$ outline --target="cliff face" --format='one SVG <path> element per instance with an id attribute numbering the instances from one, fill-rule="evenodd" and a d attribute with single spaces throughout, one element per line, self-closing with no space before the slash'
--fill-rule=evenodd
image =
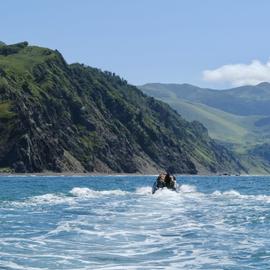
<path id="1" fill-rule="evenodd" d="M 167 105 L 145 95 L 139 90 L 114 74 L 78 64 L 68 65 L 59 52 L 44 48 L 30 46 L 26 43 L 21 43 L 8 46 L 0 44 L 0 169 L 21 172 L 63 171 L 82 172 L 124 172 L 128 173 L 143 172 L 152 173 L 162 169 L 168 169 L 174 172 L 195 174 L 199 171 L 212 172 L 238 172 L 243 169 L 234 157 L 228 150 L 209 138 L 207 131 L 199 122 L 187 122 Z"/>

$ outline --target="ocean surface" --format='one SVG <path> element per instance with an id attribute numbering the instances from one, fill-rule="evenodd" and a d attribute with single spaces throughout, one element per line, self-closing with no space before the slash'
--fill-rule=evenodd
<path id="1" fill-rule="evenodd" d="M 181 185 L 178 193 L 163 189 L 152 196 L 151 187 L 156 176 L 57 176 L 1 176 L 0 184 L 0 270 L 25 269 L 29 270 L 46 269 L 54 270 L 61 269 L 206 269 L 270 269 L 270 177 L 216 177 L 180 176 L 176 178 Z"/>

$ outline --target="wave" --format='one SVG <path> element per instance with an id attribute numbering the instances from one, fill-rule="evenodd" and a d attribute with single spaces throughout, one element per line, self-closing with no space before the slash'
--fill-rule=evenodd
<path id="1" fill-rule="evenodd" d="M 46 205 L 69 204 L 76 204 L 80 199 L 84 199 L 95 198 L 103 196 L 109 196 L 113 195 L 118 196 L 122 196 L 130 193 L 119 189 L 113 190 L 105 190 L 101 191 L 93 190 L 88 188 L 80 187 L 74 187 L 74 188 L 70 190 L 68 194 L 58 193 L 49 193 L 41 195 L 34 196 L 27 199 L 23 201 L 15 201 L 11 202 L 9 201 L 3 202 L 6 204 L 17 207 L 29 206 L 42 205 Z"/>
<path id="2" fill-rule="evenodd" d="M 178 193 L 198 193 L 196 188 L 195 186 L 183 184 L 183 185 L 180 186 L 178 190 Z M 148 186 L 143 187 L 137 188 L 135 193 L 139 194 L 146 195 L 152 194 L 152 188 Z M 157 191 L 159 193 L 165 193 L 169 192 L 169 194 L 173 194 L 171 193 L 173 192 L 165 188 Z M 172 193 L 175 194 L 175 192 Z"/>
<path id="3" fill-rule="evenodd" d="M 220 191 L 215 191 L 211 194 L 216 197 L 221 197 L 235 199 L 233 198 L 239 199 L 254 200 L 263 201 L 269 203 L 270 203 L 270 196 L 268 195 L 259 194 L 257 195 L 251 195 L 241 194 L 241 193 L 237 191 L 232 189 L 232 190 L 222 192 Z"/>
<path id="4" fill-rule="evenodd" d="M 72 202 L 72 198 L 66 196 L 62 194 L 56 195 L 58 194 L 45 194 L 43 195 L 35 196 L 29 200 L 30 203 L 37 204 L 51 204 L 51 203 L 55 204 L 70 203 Z"/>
<path id="5" fill-rule="evenodd" d="M 135 193 L 141 195 L 148 195 L 152 194 L 152 188 L 148 186 L 144 186 L 146 187 L 141 187 L 136 189 Z"/>
<path id="6" fill-rule="evenodd" d="M 25 266 L 20 265 L 14 262 L 9 261 L 7 262 L 3 262 L 1 263 L 0 261 L 0 269 L 7 269 L 20 270 L 24 270 L 26 269 Z M 28 265 L 27 268 L 29 270 L 39 270 L 44 268 L 29 267 Z"/>
<path id="7" fill-rule="evenodd" d="M 163 197 L 165 198 L 174 197 L 196 198 L 215 199 L 219 198 L 229 200 L 239 199 L 252 201 L 253 200 L 262 201 L 268 203 L 270 203 L 270 196 L 261 194 L 255 195 L 242 194 L 238 191 L 233 189 L 225 191 L 221 191 L 217 190 L 212 193 L 208 194 L 208 193 L 199 192 L 196 187 L 196 186 L 185 184 L 184 184 L 179 187 L 178 192 L 174 192 L 167 189 L 161 189 L 156 192 L 153 196 Z M 145 195 L 149 195 L 153 192 L 151 192 L 151 187 L 141 187 L 136 190 L 137 195 L 138 194 Z"/>
<path id="8" fill-rule="evenodd" d="M 183 185 L 180 186 L 179 191 L 183 193 L 198 193 L 197 190 L 197 188 L 195 186 L 183 184 Z"/>
<path id="9" fill-rule="evenodd" d="M 143 196 L 147 196 L 151 199 L 152 198 L 160 198 L 166 200 L 170 199 L 177 200 L 182 198 L 187 199 L 198 199 L 215 200 L 219 199 L 232 200 L 255 200 L 270 203 L 270 196 L 261 194 L 257 195 L 250 195 L 242 194 L 238 191 L 234 190 L 221 191 L 217 190 L 211 193 L 204 193 L 197 190 L 195 186 L 191 185 L 184 184 L 179 187 L 178 192 L 174 192 L 167 189 L 159 190 L 152 196 L 152 188 L 149 186 L 145 186 L 137 188 L 134 192 L 126 191 L 119 189 L 107 190 L 103 190 L 99 191 L 85 187 L 75 187 L 70 190 L 67 194 L 61 193 L 49 193 L 41 195 L 34 196 L 29 198 L 22 201 L 7 201 L 3 204 L 16 207 L 30 206 L 43 205 L 48 205 L 67 204 L 71 205 L 79 203 L 82 200 L 94 199 L 99 198 L 104 196 L 108 197 L 113 196 L 138 195 Z"/>
<path id="10" fill-rule="evenodd" d="M 51 193 L 47 194 L 34 196 L 23 201 L 5 202 L 9 205 L 17 207 L 31 206 L 42 205 L 48 205 L 67 204 L 74 204 L 75 202 L 72 197 L 65 196 L 64 194 L 49 194 Z"/>
<path id="11" fill-rule="evenodd" d="M 76 197 L 96 197 L 104 195 L 125 195 L 129 193 L 129 192 L 124 191 L 119 189 L 113 190 L 107 190 L 99 191 L 93 190 L 88 188 L 74 187 L 69 193 Z"/>

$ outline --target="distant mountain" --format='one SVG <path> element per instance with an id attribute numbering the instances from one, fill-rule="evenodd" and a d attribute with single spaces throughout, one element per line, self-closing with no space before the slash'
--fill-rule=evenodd
<path id="1" fill-rule="evenodd" d="M 226 90 L 218 90 L 202 88 L 187 84 L 157 84 L 148 84 L 138 87 L 145 93 L 167 103 L 173 108 L 177 110 L 184 118 L 190 121 L 197 120 L 204 124 L 207 128 L 211 137 L 223 143 L 240 155 L 247 162 L 246 166 L 250 168 L 250 173 L 254 168 L 253 173 L 269 173 L 270 159 L 266 161 L 265 156 L 260 159 L 257 158 L 262 151 L 254 151 L 258 146 L 270 143 L 270 83 L 264 83 L 254 86 L 246 86 L 234 88 Z"/>
<path id="2" fill-rule="evenodd" d="M 146 93 L 152 96 L 160 98 L 178 98 L 197 103 L 199 103 L 230 113 L 243 116 L 252 115 L 270 115 L 270 108 L 269 104 L 270 100 L 270 83 L 264 83 L 254 86 L 244 86 L 226 90 L 215 90 L 206 88 L 202 88 L 187 84 L 165 84 L 153 83 L 151 84 L 146 84 L 138 88 L 142 89 Z"/>
<path id="3" fill-rule="evenodd" d="M 240 172 L 246 171 L 234 155 L 227 149 L 210 138 L 204 126 L 198 122 L 189 122 L 183 119 L 179 114 L 164 103 L 147 96 L 139 90 L 111 72 L 103 72 L 97 69 L 78 64 L 68 65 L 60 53 L 49 49 L 33 46 L 28 46 L 27 42 L 6 46 L 0 46 L 0 171 L 33 172 L 52 171 L 61 172 L 65 171 L 80 172 L 118 172 L 133 173 L 137 172 L 152 173 L 165 168 L 178 173 L 194 173 Z"/>

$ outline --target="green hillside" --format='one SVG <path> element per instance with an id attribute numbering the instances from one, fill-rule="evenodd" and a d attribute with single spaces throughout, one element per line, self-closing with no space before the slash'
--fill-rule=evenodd
<path id="1" fill-rule="evenodd" d="M 182 100 L 168 99 L 164 99 L 165 102 L 169 104 L 174 108 L 186 119 L 190 121 L 198 120 L 206 126 L 209 131 L 210 136 L 218 140 L 225 141 L 232 143 L 241 143 L 241 139 L 242 140 L 247 137 L 252 126 L 257 117 L 254 120 L 247 117 L 241 116 L 237 116 L 208 106 L 203 104 L 197 103 L 193 103 L 189 101 Z"/>
<path id="2" fill-rule="evenodd" d="M 241 160 L 256 173 L 268 173 L 269 160 L 264 157 L 255 156 L 253 149 L 257 149 L 258 146 L 270 142 L 270 116 L 268 115 L 270 106 L 266 107 L 265 104 L 270 105 L 270 83 L 263 83 L 256 86 L 247 86 L 226 90 L 219 90 L 205 89 L 186 84 L 179 85 L 175 84 L 147 84 L 139 88 L 146 93 L 167 103 L 185 118 L 190 121 L 197 120 L 204 124 L 208 130 L 211 137 L 223 143 L 241 156 Z M 244 107 L 246 107 L 246 111 L 242 112 Z M 231 97 L 231 103 L 227 102 Z"/>
<path id="3" fill-rule="evenodd" d="M 101 172 L 152 173 L 167 169 L 173 172 L 194 174 L 198 173 L 246 172 L 235 156 L 226 148 L 210 138 L 204 126 L 197 121 L 191 122 L 186 121 L 174 110 L 164 103 L 147 96 L 134 86 L 130 85 L 123 79 L 110 72 L 106 72 L 79 64 L 68 65 L 60 53 L 49 49 L 33 46 L 28 46 L 27 42 L 17 44 L 0 46 L 0 167 L 2 171 L 31 172 L 54 171 L 61 172 L 65 171 L 80 172 Z"/>
<path id="4" fill-rule="evenodd" d="M 244 145 L 253 145 L 263 141 L 268 140 L 268 136 L 270 128 L 270 118 L 268 114 L 269 105 L 265 111 L 261 102 L 270 104 L 270 84 L 263 83 L 257 86 L 247 86 L 226 90 L 219 90 L 205 89 L 186 84 L 179 85 L 175 84 L 147 84 L 139 88 L 148 94 L 169 104 L 174 108 L 185 118 L 191 121 L 196 120 L 204 124 L 208 129 L 212 137 L 223 142 Z M 228 111 L 237 111 L 244 103 L 247 107 L 247 112 L 242 114 L 238 111 L 237 113 L 232 113 Z M 231 98 L 232 102 L 225 107 L 230 107 L 228 110 L 224 109 L 225 100 Z M 209 105 L 215 98 L 216 100 L 214 105 Z M 235 98 L 241 100 L 235 105 Z M 256 114 L 259 108 L 261 110 L 260 114 Z M 223 105 L 218 106 L 219 103 Z"/>
<path id="5" fill-rule="evenodd" d="M 167 84 L 153 83 L 140 86 L 142 90 L 152 96 L 162 98 L 169 98 L 169 97 L 182 99 L 197 103 L 199 103 L 230 113 L 243 116 L 256 115 L 270 115 L 270 108 L 269 104 L 270 100 L 270 83 L 264 83 L 254 86 L 244 86 L 226 90 L 217 90 L 202 88 L 187 84 Z"/>

